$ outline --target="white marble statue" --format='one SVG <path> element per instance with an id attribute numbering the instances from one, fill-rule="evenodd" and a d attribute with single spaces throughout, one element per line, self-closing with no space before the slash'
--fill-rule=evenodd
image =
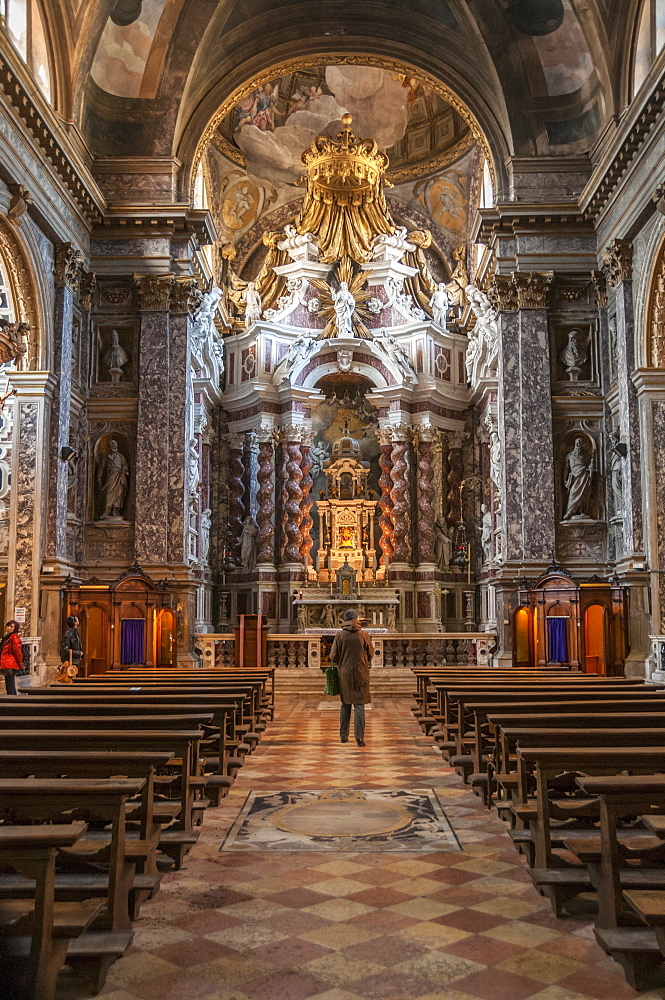
<path id="1" fill-rule="evenodd" d="M 307 362 L 317 349 L 318 345 L 317 337 L 318 331 L 305 329 L 290 345 L 287 354 L 276 367 L 273 377 L 273 383 L 278 384 L 288 377 L 294 368 Z"/>
<path id="2" fill-rule="evenodd" d="M 449 306 L 449 298 L 445 283 L 439 282 L 436 288 L 430 299 L 429 304 L 434 322 L 440 327 L 445 330 L 447 327 L 447 317 Z"/>
<path id="3" fill-rule="evenodd" d="M 304 632 L 307 627 L 307 610 L 305 606 L 300 605 L 297 610 L 297 632 Z"/>
<path id="4" fill-rule="evenodd" d="M 452 541 L 448 533 L 444 524 L 437 520 L 434 525 L 435 540 L 434 545 L 435 561 L 438 569 L 444 572 L 448 570 L 452 556 Z"/>
<path id="5" fill-rule="evenodd" d="M 395 631 L 396 627 L 396 614 L 395 605 L 391 605 L 388 606 L 386 614 L 386 625 L 387 629 L 391 631 Z"/>
<path id="6" fill-rule="evenodd" d="M 103 356 L 103 361 L 111 377 L 111 381 L 115 383 L 120 381 L 123 373 L 122 369 L 130 361 L 129 356 L 119 342 L 119 335 L 117 329 L 111 329 L 110 343 Z"/>
<path id="7" fill-rule="evenodd" d="M 211 509 L 207 508 L 202 511 L 200 520 L 199 541 L 199 555 L 200 561 L 205 563 L 208 559 L 210 540 L 211 518 Z"/>
<path id="8" fill-rule="evenodd" d="M 326 628 L 335 628 L 335 614 L 333 606 L 330 604 L 326 604 L 321 619 L 321 627 Z"/>
<path id="9" fill-rule="evenodd" d="M 583 345 L 580 345 L 580 339 L 581 334 L 579 330 L 573 328 L 568 335 L 568 340 L 565 347 L 561 353 L 560 358 L 570 381 L 577 381 L 580 376 L 582 367 L 588 359 L 588 353 Z"/>
<path id="10" fill-rule="evenodd" d="M 124 505 L 128 487 L 129 469 L 127 461 L 118 448 L 117 440 L 111 439 L 108 445 L 108 452 L 100 457 L 97 469 L 97 479 L 103 502 L 102 520 L 122 518 Z"/>
<path id="11" fill-rule="evenodd" d="M 191 324 L 192 339 L 198 344 L 200 344 L 207 339 L 215 330 L 214 317 L 223 294 L 222 289 L 217 286 L 213 286 L 211 290 L 203 295 L 200 305 L 192 317 Z"/>
<path id="12" fill-rule="evenodd" d="M 591 491 L 592 473 L 592 460 L 585 451 L 582 437 L 578 436 L 571 451 L 566 456 L 564 466 L 564 483 L 567 494 L 567 506 L 562 520 L 573 520 L 589 518 L 588 506 Z"/>
<path id="13" fill-rule="evenodd" d="M 408 355 L 404 347 L 399 344 L 394 336 L 384 329 L 379 329 L 374 332 L 374 342 L 396 366 L 402 374 L 407 382 L 413 382 L 418 380 L 411 366 Z"/>
<path id="14" fill-rule="evenodd" d="M 492 557 L 492 515 L 486 504 L 482 504 L 481 507 L 482 522 L 481 539 L 480 539 L 483 552 L 483 562 L 489 562 Z"/>
<path id="15" fill-rule="evenodd" d="M 347 282 L 342 281 L 337 290 L 331 288 L 331 293 L 335 312 L 337 331 L 338 337 L 354 337 L 354 332 L 352 320 L 356 305 L 355 299 L 349 288 Z"/>
<path id="16" fill-rule="evenodd" d="M 490 468 L 490 478 L 499 490 L 501 486 L 501 445 L 498 431 L 498 427 L 490 411 L 488 411 L 486 415 L 485 421 L 489 436 Z"/>
<path id="17" fill-rule="evenodd" d="M 199 464 L 199 458 L 198 447 L 196 438 L 192 438 L 189 443 L 188 456 L 189 478 L 189 488 L 190 496 L 195 496 L 198 492 L 200 483 Z"/>
<path id="18" fill-rule="evenodd" d="M 330 451 L 331 445 L 321 444 L 314 442 L 310 449 L 310 457 L 312 461 L 312 466 L 310 472 L 311 478 L 315 481 L 322 471 L 324 464 L 330 456 Z"/>
<path id="19" fill-rule="evenodd" d="M 242 567 L 246 570 L 253 570 L 256 563 L 256 547 L 258 531 L 258 524 L 250 514 L 244 518 L 243 526 L 240 538 L 240 558 Z"/>
<path id="20" fill-rule="evenodd" d="M 261 297 L 253 281 L 250 281 L 247 286 L 243 294 L 243 299 L 245 303 L 245 314 L 244 321 L 245 329 L 249 329 L 256 322 L 261 318 L 262 302 Z"/>
<path id="21" fill-rule="evenodd" d="M 484 365 L 487 372 L 493 371 L 496 367 L 498 356 L 498 315 L 485 292 L 470 283 L 465 290 L 466 298 L 476 318 L 476 323 L 467 350 L 467 372 L 470 378 L 475 358 L 484 353 L 485 357 Z"/>

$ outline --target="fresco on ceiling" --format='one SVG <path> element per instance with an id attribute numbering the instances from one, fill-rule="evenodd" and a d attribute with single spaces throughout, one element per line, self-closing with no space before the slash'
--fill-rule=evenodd
<path id="1" fill-rule="evenodd" d="M 249 176 L 257 180 L 274 184 L 295 184 L 302 173 L 301 154 L 319 134 L 335 134 L 341 126 L 341 117 L 346 112 L 353 114 L 355 134 L 375 139 L 379 147 L 389 153 L 392 169 L 415 164 L 435 157 L 469 131 L 462 118 L 444 99 L 415 77 L 376 67 L 328 65 L 307 67 L 297 73 L 290 73 L 258 86 L 240 101 L 219 127 L 222 150 L 225 144 L 230 155 L 241 154 Z"/>
<path id="2" fill-rule="evenodd" d="M 564 0 L 565 15 L 560 28 L 546 36 L 534 36 L 532 40 L 537 52 L 545 78 L 548 96 L 559 96 L 576 92 L 589 80 L 594 68 L 589 48 L 578 20 L 570 5 L 570 0 Z"/>
<path id="3" fill-rule="evenodd" d="M 128 98 L 135 98 L 141 96 L 141 88 L 145 70 L 159 22 L 164 10 L 174 0 L 143 0 L 141 13 L 137 20 L 126 26 L 115 25 L 109 18 L 100 39 L 91 71 L 92 78 L 101 89 L 112 95 Z"/>

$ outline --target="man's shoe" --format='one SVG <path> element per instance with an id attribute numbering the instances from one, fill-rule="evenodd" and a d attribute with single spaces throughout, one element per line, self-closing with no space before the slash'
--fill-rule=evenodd
<path id="1" fill-rule="evenodd" d="M 340 737 L 340 741 L 341 743 L 345 743 L 348 742 L 348 737 Z"/>
<path id="2" fill-rule="evenodd" d="M 365 742 L 362 740 L 356 740 L 357 744 L 359 747 L 363 747 L 365 746 Z"/>

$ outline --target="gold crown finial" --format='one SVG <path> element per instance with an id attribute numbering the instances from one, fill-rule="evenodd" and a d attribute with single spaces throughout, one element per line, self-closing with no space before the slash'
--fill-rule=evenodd
<path id="1" fill-rule="evenodd" d="M 353 120 L 352 114 L 348 113 L 343 114 L 342 119 L 341 118 L 342 124 L 346 127 L 351 127 Z"/>

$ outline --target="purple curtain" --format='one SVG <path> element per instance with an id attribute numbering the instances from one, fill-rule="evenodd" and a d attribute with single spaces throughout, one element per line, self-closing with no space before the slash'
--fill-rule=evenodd
<path id="1" fill-rule="evenodd" d="M 123 619 L 121 622 L 121 663 L 126 664 L 145 664 L 145 646 L 144 639 L 145 619 Z"/>
<path id="2" fill-rule="evenodd" d="M 550 617 L 547 619 L 548 633 L 548 662 L 568 663 L 567 645 L 566 622 L 565 618 Z"/>

